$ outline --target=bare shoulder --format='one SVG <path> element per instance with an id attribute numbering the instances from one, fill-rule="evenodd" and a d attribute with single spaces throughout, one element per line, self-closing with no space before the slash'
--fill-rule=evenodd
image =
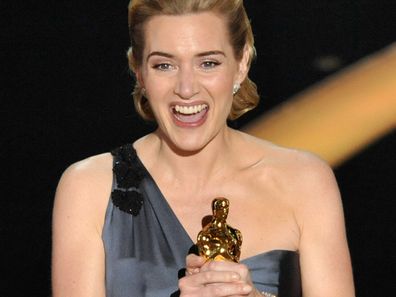
<path id="1" fill-rule="evenodd" d="M 104 275 L 104 261 L 105 257 L 102 239 L 101 240 L 105 214 L 110 194 L 112 181 L 112 157 L 108 153 L 91 157 L 76 163 L 66 169 L 60 180 L 57 188 L 53 212 L 52 245 L 52 280 L 54 296 L 105 296 L 105 291 L 103 283 Z"/>
<path id="2" fill-rule="evenodd" d="M 96 155 L 77 162 L 71 165 L 66 169 L 61 178 L 60 182 L 66 181 L 85 182 L 93 182 L 97 181 L 99 182 L 104 178 L 111 174 L 112 164 L 112 157 L 110 153 L 103 153 L 105 154 Z"/>
<path id="3" fill-rule="evenodd" d="M 104 215 L 105 210 L 110 194 L 112 182 L 112 156 L 108 153 L 93 156 L 75 163 L 68 167 L 63 173 L 58 185 L 56 192 L 54 211 L 54 216 L 60 211 L 64 213 L 68 211 L 76 216 L 84 214 L 84 218 L 90 218 L 99 223 Z"/>
<path id="4" fill-rule="evenodd" d="M 274 167 L 278 170 L 277 172 L 282 175 L 293 191 L 297 191 L 300 193 L 304 193 L 306 197 L 307 192 L 314 192 L 321 189 L 336 186 L 333 172 L 330 166 L 322 159 L 317 155 L 311 152 L 295 149 L 285 148 L 277 146 L 273 147 Z"/>
<path id="5" fill-rule="evenodd" d="M 319 200 L 328 199 L 339 199 L 338 187 L 331 167 L 322 159 L 313 153 L 301 150 L 282 147 L 267 141 L 250 136 L 245 136 L 250 145 L 251 151 L 248 155 L 256 156 L 257 161 L 254 162 L 254 175 L 260 180 L 262 185 L 273 184 L 277 191 L 281 192 L 281 196 L 294 201 L 294 204 L 299 205 L 303 202 L 312 202 L 311 199 Z"/>
<path id="6" fill-rule="evenodd" d="M 284 218 L 293 218 L 292 223 L 286 225 L 286 230 L 293 230 L 292 234 L 281 230 L 276 234 L 283 234 L 283 238 L 291 239 L 300 256 L 300 263 L 304 296 L 332 296 L 337 295 L 354 296 L 352 271 L 346 237 L 345 224 L 341 199 L 337 183 L 331 167 L 324 160 L 312 153 L 299 150 L 286 148 L 252 137 L 247 137 L 246 147 L 249 147 L 248 156 L 255 155 L 258 160 L 254 164 L 252 170 L 256 182 L 261 188 L 256 190 L 261 199 L 267 199 L 260 193 L 264 193 L 271 198 L 266 207 L 271 207 L 276 216 L 271 222 L 283 213 L 287 214 Z M 293 234 L 297 234 L 298 238 L 294 241 Z M 271 226 L 280 225 L 279 221 Z M 250 187 L 254 187 L 253 180 Z M 281 212 L 286 209 L 290 211 Z"/>

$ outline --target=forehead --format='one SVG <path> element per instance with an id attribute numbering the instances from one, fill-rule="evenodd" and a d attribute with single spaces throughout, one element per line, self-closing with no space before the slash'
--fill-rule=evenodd
<path id="1" fill-rule="evenodd" d="M 211 12 L 204 12 L 202 13 L 179 15 L 166 15 L 156 16 L 149 20 L 145 27 L 145 54 L 154 51 L 163 51 L 178 54 L 196 53 L 214 50 L 221 50 L 225 52 L 232 50 L 229 39 L 224 19 L 221 17 Z"/>

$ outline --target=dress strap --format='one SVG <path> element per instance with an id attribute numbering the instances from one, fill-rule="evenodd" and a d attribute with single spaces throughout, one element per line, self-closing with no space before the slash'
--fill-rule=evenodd
<path id="1" fill-rule="evenodd" d="M 110 151 L 114 158 L 113 171 L 115 175 L 115 185 L 113 191 L 112 189 L 111 197 L 113 204 L 121 210 L 134 216 L 138 215 L 144 202 L 143 196 L 139 187 L 145 175 L 145 171 L 140 162 L 138 162 L 136 151 L 131 144 L 127 144 Z"/>

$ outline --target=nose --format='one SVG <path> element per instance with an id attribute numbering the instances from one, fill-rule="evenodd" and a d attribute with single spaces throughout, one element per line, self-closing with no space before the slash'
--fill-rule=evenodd
<path id="1" fill-rule="evenodd" d="M 181 98 L 184 99 L 190 99 L 199 92 L 198 84 L 196 76 L 192 67 L 184 67 L 179 70 L 175 87 L 174 92 L 176 94 Z"/>

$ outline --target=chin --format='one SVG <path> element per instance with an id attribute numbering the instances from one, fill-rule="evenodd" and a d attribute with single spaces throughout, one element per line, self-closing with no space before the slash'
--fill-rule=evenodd
<path id="1" fill-rule="evenodd" d="M 199 152 L 203 149 L 215 139 L 223 130 L 222 128 L 218 127 L 210 127 L 206 124 L 201 126 L 192 128 L 190 126 L 189 128 L 171 127 L 174 125 L 169 125 L 167 129 L 159 130 L 162 137 L 173 151 L 180 155 L 192 155 Z"/>
<path id="2" fill-rule="evenodd" d="M 193 139 L 183 139 L 178 141 L 176 139 L 172 141 L 169 145 L 172 149 L 174 151 L 178 154 L 183 155 L 192 155 L 200 151 L 206 146 L 208 142 L 200 141 Z"/>

